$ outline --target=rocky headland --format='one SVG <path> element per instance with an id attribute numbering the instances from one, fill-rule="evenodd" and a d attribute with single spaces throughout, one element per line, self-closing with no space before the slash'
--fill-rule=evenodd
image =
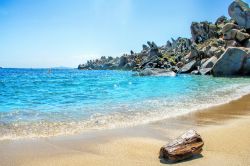
<path id="1" fill-rule="evenodd" d="M 148 41 L 147 44 L 143 44 L 141 52 L 137 53 L 131 50 L 129 54 L 125 54 L 120 57 L 112 58 L 114 57 L 102 57 L 99 59 L 86 61 L 87 63 L 78 65 L 78 69 L 85 70 L 129 70 L 138 71 L 138 75 L 142 76 L 149 75 L 168 75 L 172 76 L 176 74 L 186 73 L 200 75 L 227 76 L 235 76 L 250 75 L 250 9 L 248 4 L 240 0 L 236 0 L 229 5 L 228 10 L 230 18 L 223 16 L 220 17 L 213 23 L 205 21 L 203 22 L 193 22 L 190 26 L 192 39 L 180 37 L 176 39 L 171 39 L 171 41 L 167 41 L 165 45 L 161 46 L 156 45 L 155 42 Z"/>

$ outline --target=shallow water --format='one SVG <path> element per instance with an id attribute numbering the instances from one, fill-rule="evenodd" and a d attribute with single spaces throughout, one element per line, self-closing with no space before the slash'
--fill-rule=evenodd
<path id="1" fill-rule="evenodd" d="M 101 129 L 131 126 L 155 121 L 201 109 L 229 102 L 249 93 L 250 91 L 250 78 L 215 78 L 207 76 L 198 76 L 182 75 L 175 77 L 133 77 L 132 72 L 118 71 L 91 71 L 67 70 L 53 70 L 50 72 L 46 69 L 0 69 L 0 139 L 11 139 L 33 137 L 44 137 L 65 134 L 72 134 L 94 129 Z"/>

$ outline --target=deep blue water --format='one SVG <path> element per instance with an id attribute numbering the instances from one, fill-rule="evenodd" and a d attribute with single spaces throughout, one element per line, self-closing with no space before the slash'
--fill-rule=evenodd
<path id="1" fill-rule="evenodd" d="M 132 72 L 122 71 L 80 71 L 75 69 L 69 70 L 51 70 L 51 72 L 47 69 L 0 69 L 0 139 L 6 139 L 30 137 L 39 137 L 66 134 L 78 133 L 87 130 L 130 126 L 145 123 L 178 115 L 219 104 L 225 103 L 238 98 L 250 92 L 250 78 L 215 78 L 207 76 L 197 76 L 183 75 L 175 77 L 136 77 L 132 76 Z"/>

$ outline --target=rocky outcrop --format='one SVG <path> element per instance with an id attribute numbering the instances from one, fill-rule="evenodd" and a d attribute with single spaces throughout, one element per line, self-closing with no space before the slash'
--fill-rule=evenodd
<path id="1" fill-rule="evenodd" d="M 213 67 L 216 63 L 218 60 L 219 59 L 215 56 L 213 56 L 207 60 L 202 64 L 201 65 L 202 70 L 204 68 L 213 68 Z"/>
<path id="2" fill-rule="evenodd" d="M 197 132 L 193 130 L 189 130 L 182 135 L 176 139 L 175 139 L 166 145 L 161 148 L 160 151 L 159 158 L 164 158 L 162 159 L 168 160 L 172 162 L 175 162 L 190 158 L 195 155 L 197 155 L 201 153 L 202 152 L 202 148 L 204 144 L 204 143 L 201 137 Z"/>
<path id="3" fill-rule="evenodd" d="M 246 28 L 244 29 L 249 29 L 250 27 L 250 12 L 249 5 L 246 3 L 240 0 L 236 0 L 229 6 L 228 11 L 228 12 L 231 18 L 236 21 L 236 23 L 240 26 Z"/>
<path id="4" fill-rule="evenodd" d="M 199 68 L 199 73 L 197 74 L 204 75 L 210 75 L 212 70 L 212 68 L 201 68 L 200 70 Z"/>
<path id="5" fill-rule="evenodd" d="M 230 48 L 228 48 L 223 55 L 219 58 L 217 62 L 214 66 L 212 72 L 214 76 L 232 76 L 241 75 L 244 64 L 247 57 L 247 53 L 244 49 L 240 48 L 232 47 Z"/>
<path id="6" fill-rule="evenodd" d="M 243 42 L 250 38 L 250 35 L 247 33 L 245 33 L 239 30 L 235 29 L 232 29 L 224 33 L 224 40 L 233 40 L 241 42 Z"/>
<path id="7" fill-rule="evenodd" d="M 134 74 L 134 76 L 176 76 L 176 73 L 170 70 L 162 69 L 152 68 L 149 68 L 145 69 L 139 72 Z"/>
<path id="8" fill-rule="evenodd" d="M 122 68 L 123 67 L 128 63 L 128 58 L 126 56 L 122 56 L 119 61 L 119 63 L 118 67 Z"/>
<path id="9" fill-rule="evenodd" d="M 194 69 L 196 62 L 197 64 L 196 60 L 192 60 L 192 61 L 183 66 L 180 70 L 179 73 L 188 73 L 190 72 Z"/>
<path id="10" fill-rule="evenodd" d="M 228 17 L 222 16 L 220 17 L 216 20 L 215 24 L 218 28 L 222 28 L 222 26 L 223 26 L 230 21 L 226 18 Z"/>
<path id="11" fill-rule="evenodd" d="M 242 70 L 242 75 L 250 75 L 250 55 L 248 54 L 245 59 L 244 62 L 243 66 L 241 72 Z"/>
<path id="12" fill-rule="evenodd" d="M 217 34 L 218 29 L 217 26 L 211 23 L 207 22 L 203 22 L 199 23 L 197 22 L 193 22 L 191 26 L 191 30 L 192 38 L 195 43 L 199 43 L 203 42 L 208 39 L 211 38 L 218 37 L 218 32 Z"/>
<path id="13" fill-rule="evenodd" d="M 239 29 L 241 28 L 237 25 L 233 23 L 228 23 L 226 24 L 222 27 L 221 33 L 222 32 L 225 36 L 226 33 L 233 29 Z"/>
<path id="14" fill-rule="evenodd" d="M 250 48 L 250 39 L 249 39 L 245 41 L 243 45 L 244 47 L 249 48 Z"/>
<path id="15" fill-rule="evenodd" d="M 250 61 L 247 57 L 245 48 L 250 48 L 250 25 L 249 8 L 247 4 L 240 0 L 236 0 L 229 6 L 228 11 L 232 19 L 229 19 L 224 16 L 218 18 L 214 24 L 206 21 L 200 22 L 193 22 L 190 28 L 191 30 L 192 38 L 191 39 L 179 37 L 180 38 L 168 40 L 165 45 L 159 46 L 154 41 L 149 41 L 145 44 L 142 45 L 142 50 L 139 52 L 130 51 L 129 54 L 124 54 L 120 57 L 113 58 L 111 57 L 102 57 L 99 59 L 87 61 L 87 63 L 78 66 L 79 69 L 88 70 L 126 70 L 141 71 L 141 75 L 152 75 L 154 69 L 171 71 L 177 73 L 187 73 L 207 75 L 212 74 L 215 76 L 250 75 Z M 244 56 L 242 55 L 244 51 Z"/>

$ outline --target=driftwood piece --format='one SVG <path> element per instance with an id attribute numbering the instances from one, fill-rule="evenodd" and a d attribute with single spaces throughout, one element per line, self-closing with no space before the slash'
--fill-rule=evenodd
<path id="1" fill-rule="evenodd" d="M 204 144 L 204 143 L 200 135 L 194 130 L 190 130 L 180 136 L 161 148 L 160 151 L 160 158 L 163 158 L 172 162 L 175 162 L 189 158 L 202 152 L 202 148 Z"/>

